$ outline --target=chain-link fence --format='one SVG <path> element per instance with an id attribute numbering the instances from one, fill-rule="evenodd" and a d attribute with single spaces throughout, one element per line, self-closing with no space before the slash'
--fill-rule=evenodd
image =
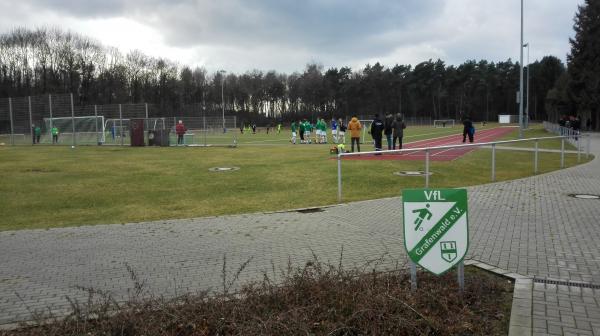
<path id="1" fill-rule="evenodd" d="M 70 145 L 158 145 L 162 146 L 179 144 L 190 145 L 214 146 L 222 145 L 229 146 L 236 145 L 237 120 L 235 116 L 218 115 L 208 112 L 198 104 L 185 106 L 178 116 L 162 117 L 160 107 L 149 104 L 75 105 L 71 94 L 51 95 L 10 98 L 0 98 L 0 143 L 14 145 L 35 145 L 39 144 Z M 177 129 L 176 125 L 181 121 L 183 128 Z"/>

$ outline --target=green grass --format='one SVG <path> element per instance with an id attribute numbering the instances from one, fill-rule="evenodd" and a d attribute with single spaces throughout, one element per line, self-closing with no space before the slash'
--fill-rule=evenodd
<path id="1" fill-rule="evenodd" d="M 280 134 L 243 134 L 238 148 L 192 148 L 188 147 L 168 148 L 148 147 L 142 148 L 99 146 L 80 146 L 75 149 L 65 146 L 0 146 L 0 170 L 2 174 L 0 185 L 0 230 L 8 230 L 119 223 L 266 211 L 331 204 L 337 202 L 337 177 L 336 161 L 330 159 L 329 145 L 290 145 L 287 131 Z M 392 173 L 402 170 L 422 170 L 424 163 L 419 161 L 343 161 L 344 202 L 400 195 L 402 188 L 423 187 L 423 177 L 399 177 Z M 430 187 L 453 187 L 473 185 L 490 182 L 490 150 L 480 149 L 452 162 L 432 162 Z M 506 180 L 533 175 L 533 153 L 498 150 L 497 155 L 497 180 Z M 410 128 L 406 129 L 407 142 L 419 139 L 459 133 L 460 129 Z M 558 169 L 559 155 L 554 153 L 540 153 L 540 171 L 545 172 Z M 239 166 L 239 171 L 215 173 L 207 169 L 219 166 Z M 566 166 L 577 165 L 577 155 L 566 155 Z"/>

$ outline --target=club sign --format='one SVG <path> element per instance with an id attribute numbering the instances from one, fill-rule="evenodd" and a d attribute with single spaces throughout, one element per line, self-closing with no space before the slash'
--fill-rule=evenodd
<path id="1" fill-rule="evenodd" d="M 441 275 L 463 260 L 467 252 L 469 243 L 468 230 L 468 206 L 466 189 L 407 189 L 402 192 L 403 208 L 403 226 L 405 247 L 410 259 L 415 263 L 437 275 Z"/>

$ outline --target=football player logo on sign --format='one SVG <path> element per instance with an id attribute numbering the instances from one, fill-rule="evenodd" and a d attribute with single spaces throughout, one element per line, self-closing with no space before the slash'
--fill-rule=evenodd
<path id="1" fill-rule="evenodd" d="M 468 250 L 468 232 L 467 195 L 465 189 L 408 189 L 403 191 L 403 228 L 405 240 L 405 247 L 409 257 L 414 263 L 437 275 L 441 275 L 462 261 Z"/>

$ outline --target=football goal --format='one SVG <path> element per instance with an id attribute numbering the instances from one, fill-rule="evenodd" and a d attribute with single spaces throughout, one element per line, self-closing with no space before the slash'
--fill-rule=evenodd
<path id="1" fill-rule="evenodd" d="M 455 120 L 453 119 L 441 119 L 437 120 L 434 120 L 433 125 L 436 128 L 455 127 Z"/>
<path id="2" fill-rule="evenodd" d="M 123 144 L 124 140 L 128 138 L 130 123 L 130 119 L 108 118 L 110 119 L 106 119 L 104 129 L 105 135 L 105 139 L 104 143 L 109 144 Z"/>
<path id="3" fill-rule="evenodd" d="M 80 116 L 76 117 L 63 117 L 43 118 L 44 124 L 42 130 L 42 136 L 40 141 L 46 143 L 69 144 L 73 143 L 82 144 L 99 144 L 105 142 L 104 131 L 105 124 L 103 116 Z M 57 134 L 56 137 L 53 137 L 53 128 Z"/>
<path id="4" fill-rule="evenodd" d="M 362 126 L 361 137 L 360 142 L 364 144 L 365 143 L 373 143 L 373 140 L 369 133 L 373 122 L 373 120 L 359 120 Z"/>

